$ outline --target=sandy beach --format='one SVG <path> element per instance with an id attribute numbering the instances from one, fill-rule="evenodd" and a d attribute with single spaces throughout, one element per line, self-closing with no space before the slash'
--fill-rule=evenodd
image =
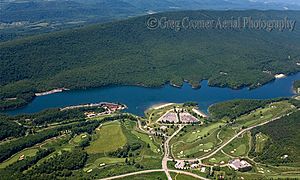
<path id="1" fill-rule="evenodd" d="M 284 78 L 287 76 L 283 74 L 276 74 L 274 77 L 277 79 Z"/>
<path id="2" fill-rule="evenodd" d="M 159 109 L 169 106 L 174 104 L 176 103 L 164 103 L 162 104 L 158 104 L 151 107 L 152 108 L 156 110 Z"/>
<path id="3" fill-rule="evenodd" d="M 205 118 L 209 116 L 199 110 L 194 108 L 192 109 L 193 111 L 194 112 L 199 115 Z"/>

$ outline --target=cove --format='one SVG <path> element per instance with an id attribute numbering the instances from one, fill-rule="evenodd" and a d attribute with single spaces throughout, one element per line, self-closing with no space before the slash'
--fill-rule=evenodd
<path id="1" fill-rule="evenodd" d="M 208 86 L 208 81 L 201 81 L 201 89 L 192 89 L 190 85 L 186 83 L 180 88 L 173 87 L 169 85 L 166 85 L 160 88 L 149 88 L 134 86 L 122 86 L 110 87 L 96 88 L 85 90 L 79 90 L 65 91 L 60 93 L 37 97 L 29 104 L 22 108 L 6 112 L 9 114 L 14 115 L 26 113 L 34 113 L 48 108 L 61 107 L 80 104 L 103 102 L 119 102 L 127 105 L 128 107 L 127 112 L 142 116 L 147 108 L 155 104 L 168 102 L 181 103 L 189 101 L 198 102 L 201 110 L 206 112 L 209 106 L 215 103 L 235 99 L 266 99 L 280 97 L 289 97 L 294 95 L 292 88 L 293 81 L 300 79 L 300 73 L 298 73 L 281 79 L 277 79 L 261 87 L 251 90 L 247 88 L 236 90 L 226 88 L 212 87 Z"/>

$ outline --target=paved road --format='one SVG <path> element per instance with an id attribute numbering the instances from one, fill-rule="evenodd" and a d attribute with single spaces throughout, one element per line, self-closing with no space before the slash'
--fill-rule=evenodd
<path id="1" fill-rule="evenodd" d="M 157 169 L 140 171 L 111 177 L 100 179 L 103 180 L 109 180 L 121 178 L 129 176 L 138 175 L 147 173 L 160 172 L 165 172 L 168 179 L 168 180 L 172 180 L 171 176 L 169 172 L 179 173 L 180 174 L 184 174 L 196 178 L 204 180 L 209 180 L 209 179 L 199 176 L 190 172 L 188 172 L 177 170 L 169 170 L 167 166 L 167 162 L 170 160 L 169 157 L 169 149 L 170 151 L 169 144 L 170 140 L 177 134 L 178 134 L 185 125 L 180 125 L 178 130 L 176 131 L 165 141 L 164 146 L 164 151 L 165 151 L 163 160 L 162 161 L 162 169 Z M 195 159 L 196 160 L 200 160 L 206 159 L 214 155 L 221 150 L 236 138 L 245 132 L 257 127 L 267 124 L 271 122 L 279 119 L 283 117 L 284 116 L 279 116 L 281 117 L 273 118 L 272 120 L 261 123 L 257 125 L 246 128 L 241 131 L 217 149 L 208 155 L 201 158 Z M 142 130 L 141 125 L 139 121 L 138 125 Z M 288 113 L 287 116 L 291 114 L 292 113 Z"/>
<path id="2" fill-rule="evenodd" d="M 217 149 L 208 155 L 200 158 L 197 159 L 199 160 L 203 160 L 208 158 L 214 155 L 221 150 L 227 145 L 239 136 L 245 132 L 257 127 L 264 125 L 276 120 L 280 119 L 280 118 L 284 116 L 279 116 L 281 117 L 274 118 L 269 121 L 264 122 L 256 125 L 254 126 L 249 127 L 245 129 L 244 129 L 238 133 L 225 143 L 222 145 Z M 292 114 L 290 113 L 286 115 Z"/>
<path id="3" fill-rule="evenodd" d="M 221 150 L 227 145 L 239 136 L 245 132 L 257 127 L 262 126 L 271 122 L 279 119 L 283 117 L 283 116 L 287 116 L 293 113 L 291 112 L 292 113 L 288 113 L 288 114 L 277 117 L 265 122 L 249 127 L 245 129 L 244 129 L 238 133 L 230 139 L 225 143 L 223 144 L 218 148 L 211 153 L 203 157 L 194 159 L 184 159 L 186 160 L 190 160 L 194 161 L 198 160 L 201 161 L 210 157 L 214 155 Z M 206 166 L 206 165 L 201 163 L 202 166 Z M 174 159 L 177 160 L 181 160 L 179 159 Z M 299 108 L 298 110 L 300 110 Z"/>
<path id="4" fill-rule="evenodd" d="M 179 129 L 174 132 L 170 137 L 168 137 L 164 144 L 164 156 L 162 162 L 162 168 L 166 174 L 166 175 L 168 179 L 168 180 L 172 180 L 172 179 L 167 166 L 167 163 L 169 159 L 169 153 L 170 155 L 169 149 L 170 151 L 169 144 L 170 140 L 181 131 L 181 129 L 186 125 L 179 125 Z"/>
<path id="5" fill-rule="evenodd" d="M 100 179 L 103 180 L 109 180 L 121 178 L 129 176 L 138 175 L 148 173 L 158 172 L 162 172 L 165 170 L 161 169 L 152 169 L 154 170 L 149 170 L 139 171 L 131 173 L 129 173 L 121 175 L 111 177 Z"/>
<path id="6" fill-rule="evenodd" d="M 171 172 L 182 174 L 183 174 L 194 177 L 195 178 L 205 180 L 209 180 L 209 179 L 202 177 L 192 173 L 184 171 L 176 170 L 168 170 Z"/>
<path id="7" fill-rule="evenodd" d="M 130 176 L 132 176 L 144 174 L 156 172 L 164 172 L 164 170 L 162 169 L 154 169 L 152 170 L 147 170 L 141 171 L 130 173 L 125 174 L 111 177 L 100 179 L 101 180 L 110 180 L 122 178 Z M 168 170 L 171 172 L 182 174 L 183 174 L 194 177 L 195 178 L 205 180 L 209 180 L 209 179 L 202 177 L 192 173 L 178 170 Z"/>

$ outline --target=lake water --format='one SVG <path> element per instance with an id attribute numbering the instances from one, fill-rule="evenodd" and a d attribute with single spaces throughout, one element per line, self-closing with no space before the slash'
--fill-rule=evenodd
<path id="1" fill-rule="evenodd" d="M 126 104 L 129 108 L 125 111 L 138 115 L 142 115 L 147 108 L 155 104 L 170 102 L 181 103 L 189 101 L 198 102 L 201 110 L 207 113 L 207 108 L 211 105 L 215 103 L 233 99 L 266 99 L 280 97 L 288 97 L 294 95 L 292 88 L 293 81 L 299 79 L 300 79 L 300 73 L 298 73 L 282 79 L 278 79 L 254 90 L 249 90 L 245 88 L 237 90 L 226 88 L 211 87 L 207 85 L 207 81 L 202 81 L 200 89 L 192 89 L 189 84 L 185 83 L 182 88 L 176 88 L 169 85 L 166 85 L 160 88 L 148 88 L 133 86 L 122 86 L 99 88 L 84 90 L 65 91 L 65 92 L 43 96 L 35 98 L 32 102 L 23 108 L 10 111 L 7 112 L 11 114 L 31 113 L 40 111 L 48 108 L 59 107 L 63 107 L 72 105 L 101 102 L 103 101 L 110 102 L 118 102 Z"/>

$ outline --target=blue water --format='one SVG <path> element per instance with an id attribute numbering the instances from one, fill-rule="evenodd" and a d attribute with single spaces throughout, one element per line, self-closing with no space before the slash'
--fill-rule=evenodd
<path id="1" fill-rule="evenodd" d="M 67 91 L 60 93 L 43 96 L 35 98 L 32 102 L 25 107 L 7 112 L 11 114 L 31 113 L 54 107 L 63 107 L 71 105 L 100 102 L 104 101 L 111 102 L 118 102 L 126 104 L 128 107 L 127 112 L 133 113 L 137 115 L 142 115 L 147 108 L 155 104 L 168 102 L 183 103 L 181 102 L 193 101 L 198 102 L 201 110 L 206 111 L 209 106 L 215 103 L 233 99 L 264 99 L 280 97 L 288 97 L 294 95 L 292 88 L 293 81 L 299 79 L 300 79 L 300 73 L 281 79 L 278 79 L 254 90 L 250 90 L 247 88 L 236 90 L 225 88 L 211 87 L 207 85 L 207 81 L 202 81 L 200 89 L 192 89 L 189 84 L 185 83 L 182 88 L 176 88 L 169 85 L 166 85 L 160 88 L 148 88 L 133 86 L 121 86 L 113 87 L 97 88 L 86 90 L 81 90 Z"/>

